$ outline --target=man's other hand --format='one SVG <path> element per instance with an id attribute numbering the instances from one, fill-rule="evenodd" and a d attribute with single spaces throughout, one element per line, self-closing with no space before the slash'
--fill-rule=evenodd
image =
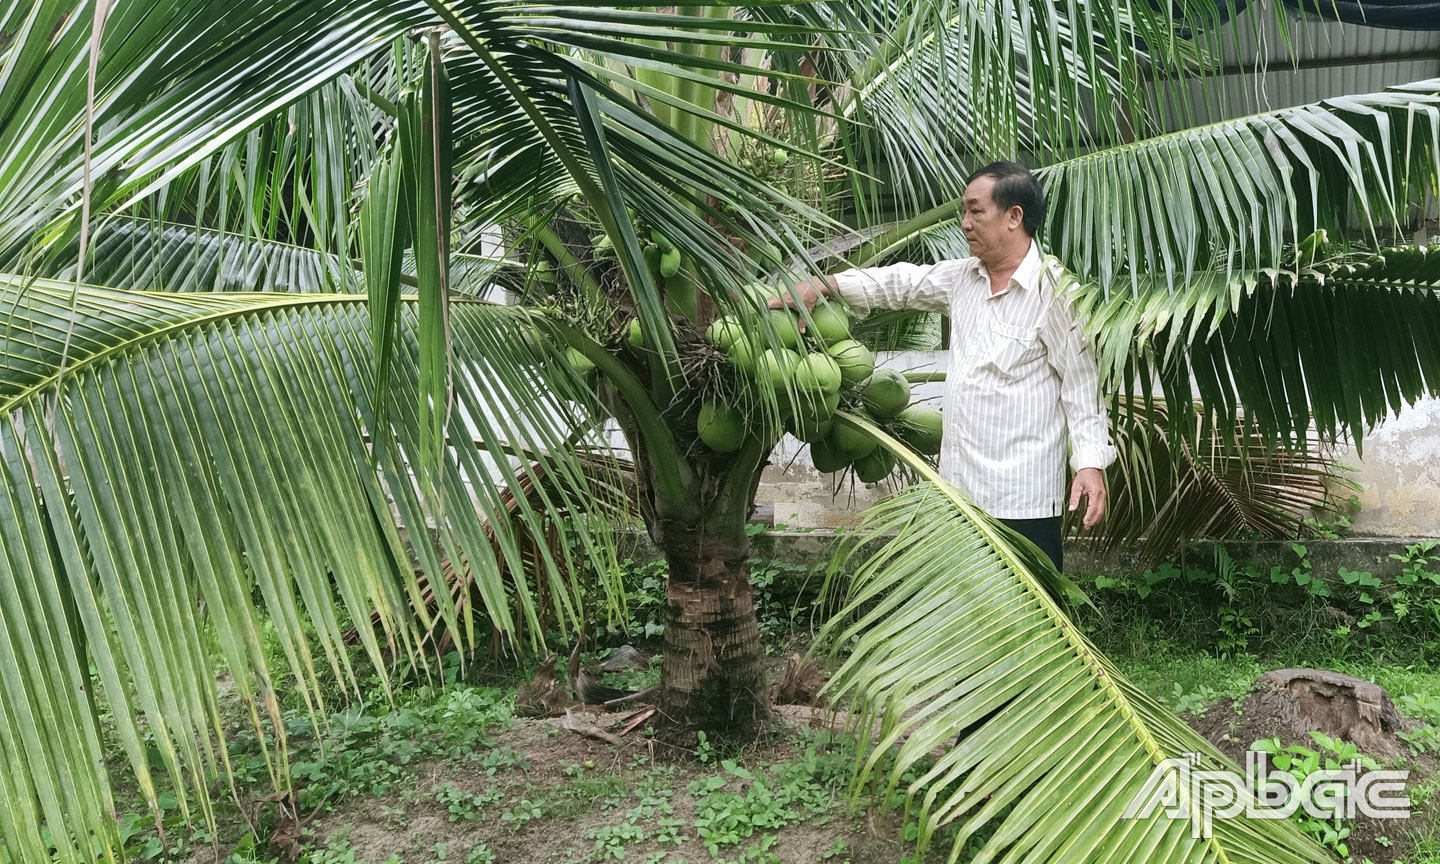
<path id="1" fill-rule="evenodd" d="M 1087 500 L 1083 523 L 1086 528 L 1092 528 L 1102 520 L 1105 511 L 1107 496 L 1103 475 L 1099 468 L 1084 468 L 1077 472 L 1074 479 L 1069 500 L 1069 509 L 1072 513 L 1079 507 L 1082 499 Z"/>

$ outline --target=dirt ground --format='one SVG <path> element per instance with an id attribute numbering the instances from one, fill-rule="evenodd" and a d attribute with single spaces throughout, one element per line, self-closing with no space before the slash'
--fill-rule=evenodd
<path id="1" fill-rule="evenodd" d="M 383 862 L 396 854 L 408 860 L 462 862 L 480 842 L 493 856 L 493 864 L 543 864 L 606 859 L 591 832 L 625 825 L 636 807 L 669 793 L 665 818 L 679 822 L 680 842 L 661 843 L 651 839 L 624 845 L 623 860 L 644 862 L 655 853 L 668 852 L 665 862 L 716 860 L 692 829 L 698 797 L 688 791 L 692 782 L 717 775 L 718 765 L 655 759 L 653 743 L 639 734 L 626 737 L 620 748 L 563 729 L 562 719 L 518 720 L 496 738 L 496 745 L 524 754 L 529 768 L 488 775 L 473 764 L 446 762 L 422 766 L 413 794 L 378 799 L 361 797 L 305 826 L 315 841 L 330 839 L 332 846 L 347 844 L 354 861 Z M 831 813 L 777 829 L 774 844 L 759 850 L 762 832 L 719 854 L 728 861 L 847 862 L 854 864 L 896 864 L 914 845 L 899 841 L 898 815 L 881 822 L 845 817 L 842 801 Z M 526 824 L 503 821 L 499 814 L 507 805 L 525 798 L 555 800 L 557 790 L 577 786 L 576 774 L 593 778 L 618 774 L 614 794 L 574 799 L 573 804 Z M 430 790 L 448 784 L 475 796 L 497 789 L 505 803 L 491 805 L 478 819 L 453 818 Z M 778 735 L 738 754 L 735 761 L 749 769 L 794 757 L 794 743 Z M 638 822 L 653 839 L 659 819 L 641 817 Z M 443 860 L 435 855 L 436 844 L 446 844 Z"/>
<path id="2" fill-rule="evenodd" d="M 703 763 L 694 753 L 667 759 L 640 726 L 614 743 L 566 727 L 591 727 L 598 719 L 581 713 L 571 718 L 515 719 L 505 729 L 495 731 L 489 746 L 465 756 L 411 765 L 405 782 L 381 797 L 360 795 L 291 829 L 296 854 L 303 848 L 312 864 L 382 864 L 398 857 L 409 864 L 570 864 L 595 861 L 786 864 L 898 864 L 914 853 L 914 843 L 903 839 L 900 813 L 877 818 L 873 808 L 852 815 L 843 802 L 844 783 L 828 787 L 830 806 L 772 827 L 756 827 L 738 842 L 711 850 L 698 835 L 699 808 L 718 777 L 725 780 L 724 790 L 745 794 L 750 783 L 720 764 L 730 758 L 742 771 L 795 762 L 803 755 L 799 732 L 841 728 L 842 717 L 797 705 L 776 708 L 779 731 L 737 752 L 711 752 Z M 1316 746 L 1306 733 L 1273 711 L 1273 704 L 1254 694 L 1240 703 L 1225 699 L 1198 716 L 1185 716 L 1192 727 L 1238 763 L 1255 740 L 1279 736 L 1283 745 Z M 1406 823 L 1361 817 L 1352 824 L 1351 861 L 1378 864 L 1413 863 L 1407 837 L 1424 833 L 1439 814 L 1418 809 Z M 1392 752 L 1405 754 L 1381 763 L 1410 769 L 1412 785 L 1440 780 L 1440 758 L 1433 754 L 1414 756 L 1398 738 Z M 542 813 L 526 819 L 521 801 L 537 801 Z M 447 806 L 446 795 L 463 802 L 458 808 Z M 495 753 L 512 754 L 496 762 Z"/>
<path id="3" fill-rule="evenodd" d="M 1306 730 L 1298 729 L 1274 710 L 1275 703 L 1256 693 L 1240 701 L 1226 699 L 1212 706 L 1201 717 L 1189 716 L 1185 718 L 1193 728 L 1238 764 L 1243 764 L 1245 751 L 1258 740 L 1278 737 L 1285 747 L 1298 745 L 1317 750 L 1317 745 Z M 1411 816 L 1404 820 L 1371 818 L 1361 815 L 1352 822 L 1352 832 L 1347 842 L 1351 859 L 1356 862 L 1369 860 L 1375 864 L 1410 861 L 1408 836 L 1412 833 L 1424 834 L 1436 816 L 1433 806 L 1421 809 L 1412 808 Z M 1410 771 L 1410 788 L 1440 775 L 1440 759 L 1433 753 L 1418 756 L 1407 755 L 1395 760 L 1381 760 L 1381 767 L 1402 767 Z M 1409 753 L 1408 745 L 1396 738 L 1388 752 Z"/>

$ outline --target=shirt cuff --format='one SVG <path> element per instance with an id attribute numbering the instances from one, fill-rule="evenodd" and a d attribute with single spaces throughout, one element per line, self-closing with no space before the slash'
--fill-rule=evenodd
<path id="1" fill-rule="evenodd" d="M 852 270 L 839 272 L 833 276 L 836 286 L 833 294 L 850 306 L 857 318 L 865 316 L 870 310 L 870 306 L 867 286 L 873 284 L 875 280 L 873 276 L 865 276 Z"/>
<path id="2" fill-rule="evenodd" d="M 1116 452 L 1114 447 L 1110 445 L 1083 445 L 1074 447 L 1070 459 L 1070 466 L 1076 472 L 1088 468 L 1104 469 L 1116 459 Z"/>

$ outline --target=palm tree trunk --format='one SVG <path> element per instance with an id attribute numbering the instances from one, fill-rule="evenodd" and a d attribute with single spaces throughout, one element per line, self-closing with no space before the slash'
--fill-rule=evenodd
<path id="1" fill-rule="evenodd" d="M 769 721 L 770 714 L 762 645 L 749 575 L 749 538 L 745 530 L 761 475 L 773 442 L 748 441 L 743 448 L 721 460 L 696 460 L 679 484 L 664 482 L 659 463 L 675 454 L 652 450 L 623 400 L 607 399 L 635 455 L 638 502 L 651 538 L 665 557 L 668 567 L 664 657 L 659 700 L 662 735 L 676 745 L 693 744 L 697 730 L 720 739 L 751 741 Z M 685 418 L 682 425 L 693 428 L 693 418 Z"/>
<path id="2" fill-rule="evenodd" d="M 734 531 L 717 532 L 693 525 L 663 524 L 657 538 L 669 565 L 661 707 L 671 729 L 687 732 L 698 731 L 728 739 L 751 739 L 769 719 L 763 652 L 748 570 L 749 544 L 742 521 Z"/>

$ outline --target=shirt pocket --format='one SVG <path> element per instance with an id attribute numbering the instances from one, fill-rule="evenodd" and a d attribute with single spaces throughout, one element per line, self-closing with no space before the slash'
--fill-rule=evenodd
<path id="1" fill-rule="evenodd" d="M 1039 338 L 1040 326 L 1020 327 L 994 322 L 992 328 L 989 351 L 984 359 L 984 368 L 1005 379 L 1013 380 L 1026 377 L 1044 357 L 1044 347 Z"/>

